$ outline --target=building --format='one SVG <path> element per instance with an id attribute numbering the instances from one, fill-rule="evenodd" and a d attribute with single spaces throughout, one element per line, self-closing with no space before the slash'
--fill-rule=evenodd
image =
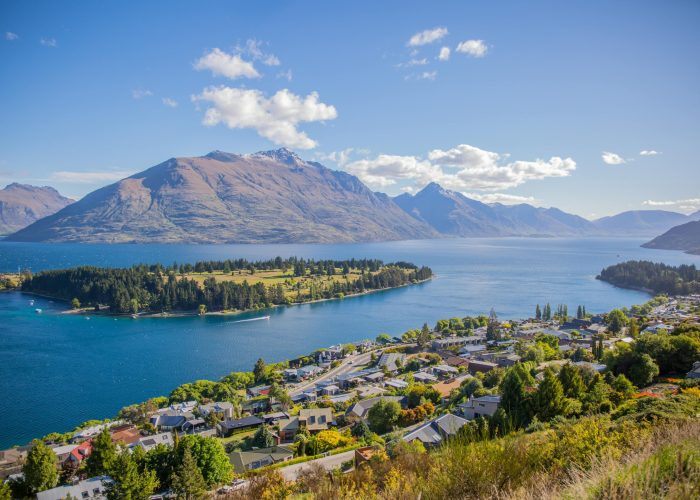
<path id="1" fill-rule="evenodd" d="M 304 426 L 312 434 L 323 430 L 327 430 L 329 426 L 333 423 L 333 416 L 331 408 L 317 408 L 313 409 L 301 409 L 298 417 L 300 426 Z"/>
<path id="2" fill-rule="evenodd" d="M 413 374 L 413 376 L 414 380 L 423 383 L 428 383 L 437 381 L 437 377 L 436 376 L 426 372 L 417 372 Z"/>
<path id="3" fill-rule="evenodd" d="M 170 447 L 172 447 L 174 443 L 173 435 L 169 432 L 161 433 L 149 436 L 145 436 L 139 439 L 131 448 L 138 446 L 142 448 L 147 452 L 155 447 L 160 444 Z"/>
<path id="4" fill-rule="evenodd" d="M 478 344 L 474 345 L 470 344 L 467 344 L 458 351 L 461 356 L 465 357 L 469 357 L 483 352 L 487 350 L 487 346 L 483 344 Z"/>
<path id="5" fill-rule="evenodd" d="M 234 433 L 240 431 L 252 429 L 256 428 L 264 424 L 263 420 L 255 416 L 250 416 L 239 419 L 233 420 L 226 420 L 217 424 L 220 437 L 228 437 Z"/>
<path id="6" fill-rule="evenodd" d="M 106 499 L 106 493 L 105 484 L 110 482 L 109 476 L 99 476 L 77 482 L 76 484 L 61 486 L 36 493 L 37 500 L 62 500 L 68 497 L 78 499 L 101 500 Z"/>
<path id="7" fill-rule="evenodd" d="M 433 374 L 440 378 L 444 378 L 443 379 L 452 377 L 458 374 L 460 372 L 457 368 L 450 366 L 446 364 L 442 364 L 440 365 L 436 365 L 431 368 Z"/>
<path id="8" fill-rule="evenodd" d="M 12 448 L 0 451 L 0 481 L 1 481 L 14 474 L 20 473 L 23 465 L 31 446 L 20 447 Z"/>
<path id="9" fill-rule="evenodd" d="M 130 424 L 123 425 L 112 427 L 110 432 L 112 441 L 116 444 L 116 443 L 120 443 L 124 445 L 128 446 L 136 442 L 141 436 L 140 430 L 134 426 Z"/>
<path id="10" fill-rule="evenodd" d="M 249 398 L 254 398 L 262 396 L 268 396 L 270 391 L 271 387 L 270 385 L 258 385 L 260 386 L 251 387 L 246 389 L 246 396 Z"/>
<path id="11" fill-rule="evenodd" d="M 403 406 L 405 403 L 405 398 L 401 396 L 381 396 L 362 400 L 356 403 L 347 410 L 345 414 L 347 420 L 351 422 L 356 422 L 360 420 L 365 420 L 370 409 L 382 400 L 389 401 L 393 401 L 397 402 Z"/>
<path id="12" fill-rule="evenodd" d="M 692 379 L 696 379 L 700 378 L 700 361 L 695 361 L 692 368 L 687 374 L 686 377 Z"/>
<path id="13" fill-rule="evenodd" d="M 207 427 L 206 421 L 203 419 L 194 419 L 184 423 L 182 427 L 182 431 L 186 434 L 195 434 L 200 433 L 206 429 Z"/>
<path id="14" fill-rule="evenodd" d="M 199 406 L 199 411 L 202 417 L 206 417 L 210 413 L 212 412 L 218 415 L 220 415 L 225 419 L 232 419 L 234 415 L 233 414 L 233 404 L 229 402 L 216 402 L 212 403 L 206 404 Z"/>
<path id="15" fill-rule="evenodd" d="M 476 345 L 482 343 L 485 339 L 481 336 L 466 336 L 462 337 L 450 337 L 439 339 L 433 340 L 432 345 L 433 350 L 441 350 L 458 347 L 462 347 L 466 345 Z"/>
<path id="16" fill-rule="evenodd" d="M 407 388 L 409 384 L 405 380 L 393 378 L 392 379 L 388 379 L 384 381 L 384 385 L 388 387 L 391 387 L 397 389 L 402 389 Z"/>
<path id="17" fill-rule="evenodd" d="M 292 417 L 277 420 L 278 430 L 278 434 L 280 438 L 281 442 L 289 442 L 293 441 L 297 432 L 299 428 L 299 418 L 296 416 Z"/>
<path id="18" fill-rule="evenodd" d="M 377 366 L 381 369 L 385 369 L 390 372 L 393 373 L 397 372 L 400 368 L 404 366 L 406 356 L 402 353 L 390 352 L 392 353 L 383 353 L 379 359 Z"/>
<path id="19" fill-rule="evenodd" d="M 521 361 L 521 356 L 514 354 L 509 354 L 505 356 L 500 356 L 495 358 L 496 363 L 501 367 L 510 367 Z"/>
<path id="20" fill-rule="evenodd" d="M 490 417 L 494 415 L 500 403 L 501 397 L 500 395 L 488 395 L 475 398 L 472 395 L 467 402 L 458 406 L 460 413 L 465 419 L 470 420 L 481 417 L 488 416 Z"/>
<path id="21" fill-rule="evenodd" d="M 492 370 L 498 367 L 498 364 L 493 362 L 476 360 L 470 360 L 468 368 L 469 372 L 473 374 L 479 372 L 487 372 Z"/>
<path id="22" fill-rule="evenodd" d="M 229 459 L 234 468 L 235 472 L 239 474 L 243 474 L 248 471 L 290 460 L 294 457 L 294 452 L 289 448 L 282 446 L 275 446 L 271 447 L 241 452 L 234 452 L 229 455 Z"/>
<path id="23" fill-rule="evenodd" d="M 417 440 L 424 444 L 426 447 L 439 445 L 447 438 L 455 436 L 460 429 L 468 423 L 464 418 L 448 413 L 430 421 L 404 436 L 403 441 L 410 442 Z"/>

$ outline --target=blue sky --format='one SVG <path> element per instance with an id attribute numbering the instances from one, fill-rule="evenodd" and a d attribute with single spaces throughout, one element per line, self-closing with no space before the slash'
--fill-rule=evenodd
<path id="1" fill-rule="evenodd" d="M 355 173 L 373 188 L 393 195 L 420 188 L 431 180 L 486 201 L 527 201 L 593 217 L 630 209 L 659 208 L 682 211 L 700 208 L 700 174 L 696 151 L 700 138 L 700 1 L 368 2 L 132 2 L 43 2 L 2 0 L 0 12 L 0 185 L 15 181 L 55 186 L 73 198 L 174 156 L 198 156 L 216 149 L 242 153 L 287 146 L 306 158 Z"/>

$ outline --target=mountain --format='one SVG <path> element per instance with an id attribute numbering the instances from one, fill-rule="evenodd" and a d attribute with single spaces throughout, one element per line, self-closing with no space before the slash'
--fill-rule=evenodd
<path id="1" fill-rule="evenodd" d="M 417 219 L 430 225 L 436 230 L 443 234 L 459 236 L 582 236 L 595 233 L 596 229 L 592 223 L 581 217 L 569 214 L 555 208 L 544 209 L 525 204 L 511 206 L 500 204 L 489 205 L 469 198 L 458 192 L 443 188 L 435 183 L 431 183 L 415 195 L 403 194 L 393 199 L 400 207 Z"/>
<path id="2" fill-rule="evenodd" d="M 693 220 L 700 220 L 700 210 L 697 211 L 687 216 Z"/>
<path id="3" fill-rule="evenodd" d="M 652 237 L 664 232 L 675 226 L 693 220 L 688 216 L 674 212 L 659 210 L 640 210 L 636 211 L 627 211 L 616 215 L 598 219 L 592 222 L 603 232 L 612 235 L 623 236 L 639 236 Z"/>
<path id="4" fill-rule="evenodd" d="M 8 237 L 11 241 L 143 243 L 328 243 L 426 238 L 436 236 L 436 232 L 426 224 L 409 216 L 386 195 L 372 192 L 358 178 L 344 172 L 331 170 L 318 163 L 304 161 L 286 148 L 246 155 L 215 151 L 202 157 L 174 158 L 115 183 L 94 191 L 79 201 L 48 217 L 44 218 Z"/>
<path id="5" fill-rule="evenodd" d="M 700 221 L 692 221 L 675 227 L 641 246 L 648 248 L 674 250 L 680 250 L 694 254 L 700 254 Z"/>
<path id="6" fill-rule="evenodd" d="M 19 230 L 44 217 L 54 213 L 74 202 L 74 200 L 62 196 L 54 188 L 46 186 L 42 187 L 13 183 L 0 190 L 0 234 L 8 234 Z"/>

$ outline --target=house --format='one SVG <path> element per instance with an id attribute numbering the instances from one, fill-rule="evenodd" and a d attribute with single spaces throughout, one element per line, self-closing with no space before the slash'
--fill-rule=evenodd
<path id="1" fill-rule="evenodd" d="M 673 326 L 667 324 L 661 323 L 657 323 L 659 324 L 651 325 L 647 326 L 642 332 L 643 333 L 649 333 L 656 334 L 660 332 L 661 331 L 669 332 L 673 330 Z"/>
<path id="2" fill-rule="evenodd" d="M 294 381 L 298 380 L 298 369 L 294 368 L 291 368 L 283 370 L 283 378 L 287 381 Z"/>
<path id="3" fill-rule="evenodd" d="M 432 387 L 440 394 L 443 399 L 448 398 L 453 390 L 459 388 L 461 384 L 463 379 L 456 378 L 448 381 L 436 383 Z"/>
<path id="4" fill-rule="evenodd" d="M 299 415 L 299 425 L 305 427 L 311 433 L 327 430 L 329 425 L 333 423 L 333 416 L 331 408 L 316 408 L 314 409 L 301 409 Z"/>
<path id="5" fill-rule="evenodd" d="M 496 363 L 485 361 L 470 360 L 468 368 L 469 372 L 473 374 L 479 372 L 487 372 L 492 370 L 498 367 Z"/>
<path id="6" fill-rule="evenodd" d="M 561 327 L 562 329 L 571 330 L 579 330 L 589 328 L 593 322 L 583 319 L 574 318 L 564 323 Z"/>
<path id="7" fill-rule="evenodd" d="M 57 457 L 57 462 L 59 466 L 63 466 L 70 456 L 72 451 L 77 448 L 78 445 L 74 444 L 70 444 L 68 445 L 63 445 L 52 448 L 52 450 Z"/>
<path id="8" fill-rule="evenodd" d="M 318 366 L 314 365 L 307 365 L 297 369 L 297 380 L 304 380 L 315 376 L 321 373 L 324 370 Z"/>
<path id="9" fill-rule="evenodd" d="M 603 364 L 587 362 L 588 361 L 580 361 L 578 362 L 574 362 L 573 364 L 579 367 L 586 368 L 590 368 L 600 373 L 604 372 L 607 368 L 607 366 Z"/>
<path id="10" fill-rule="evenodd" d="M 85 441 L 79 444 L 70 444 L 56 447 L 52 449 L 58 458 L 58 465 L 65 468 L 69 463 L 74 464 L 77 466 L 81 464 L 83 460 L 87 458 L 92 451 L 92 446 L 91 441 Z"/>
<path id="11" fill-rule="evenodd" d="M 280 420 L 289 418 L 289 415 L 285 412 L 276 412 L 272 413 L 269 413 L 262 416 L 263 421 L 264 420 L 265 424 L 270 425 L 279 421 Z"/>
<path id="12" fill-rule="evenodd" d="M 277 420 L 278 430 L 278 434 L 282 442 L 288 442 L 293 441 L 297 432 L 299 428 L 299 418 L 296 416 Z"/>
<path id="13" fill-rule="evenodd" d="M 350 407 L 345 414 L 346 420 L 352 422 L 356 422 L 360 420 L 365 420 L 370 409 L 382 400 L 389 401 L 393 401 L 397 402 L 403 406 L 405 403 L 405 398 L 401 396 L 381 396 L 359 401 Z"/>
<path id="14" fill-rule="evenodd" d="M 189 420 L 194 419 L 194 413 L 181 413 L 178 411 L 174 412 L 168 412 L 151 417 L 150 423 L 160 431 L 181 431 L 184 424 Z"/>
<path id="15" fill-rule="evenodd" d="M 234 452 L 229 455 L 229 459 L 234 468 L 235 472 L 239 474 L 243 474 L 248 471 L 290 460 L 294 457 L 294 452 L 289 448 L 282 446 L 272 446 L 274 447 L 264 448 L 241 452 Z"/>
<path id="16" fill-rule="evenodd" d="M 105 484 L 111 481 L 108 476 L 99 476 L 86 479 L 70 485 L 61 486 L 36 493 L 37 500 L 61 500 L 68 498 L 98 500 L 106 499 L 106 491 Z"/>
<path id="17" fill-rule="evenodd" d="M 83 441 L 97 436 L 103 429 L 118 426 L 124 425 L 126 423 L 123 421 L 116 421 L 88 427 L 80 430 L 79 432 L 75 433 L 71 439 L 71 442 L 78 441 Z"/>
<path id="18" fill-rule="evenodd" d="M 173 434 L 169 432 L 161 433 L 149 436 L 145 436 L 139 439 L 132 447 L 133 448 L 137 446 L 143 448 L 147 452 L 155 447 L 160 444 L 170 447 L 172 447 L 174 443 Z"/>
<path id="19" fill-rule="evenodd" d="M 500 356 L 495 359 L 496 363 L 501 367 L 510 367 L 521 361 L 521 356 L 514 354 L 510 354 L 505 356 Z"/>
<path id="20" fill-rule="evenodd" d="M 401 353 L 391 352 L 393 353 L 383 353 L 379 359 L 377 366 L 381 369 L 385 369 L 390 372 L 393 373 L 397 372 L 404 364 L 406 358 L 405 354 Z"/>
<path id="21" fill-rule="evenodd" d="M 454 376 L 458 374 L 459 370 L 451 366 L 444 364 L 440 364 L 442 365 L 437 365 L 433 366 L 431 370 L 433 374 L 440 378 L 449 378 Z"/>
<path id="22" fill-rule="evenodd" d="M 404 436 L 403 441 L 410 442 L 417 440 L 421 442 L 426 446 L 434 446 L 438 445 L 448 438 L 455 436 L 460 429 L 468 423 L 468 421 L 458 416 L 448 413 L 430 421 Z"/>
<path id="23" fill-rule="evenodd" d="M 373 385 L 364 386 L 358 387 L 355 392 L 359 399 L 364 399 L 381 395 L 387 392 L 383 387 Z"/>
<path id="24" fill-rule="evenodd" d="M 321 389 L 321 394 L 325 396 L 329 396 L 334 395 L 340 392 L 340 388 L 336 385 L 327 385 Z"/>
<path id="25" fill-rule="evenodd" d="M 445 364 L 457 368 L 463 366 L 466 368 L 468 365 L 468 360 L 462 357 L 449 354 L 443 356 Z"/>
<path id="26" fill-rule="evenodd" d="M 475 345 L 467 344 L 461 348 L 458 352 L 461 356 L 465 357 L 469 357 L 483 352 L 487 350 L 487 346 L 483 344 L 479 344 Z"/>
<path id="27" fill-rule="evenodd" d="M 500 395 L 488 395 L 475 398 L 472 395 L 467 402 L 458 406 L 461 415 L 468 420 L 471 420 L 479 417 L 488 416 L 490 417 L 494 415 L 500 403 L 501 397 Z"/>
<path id="28" fill-rule="evenodd" d="M 204 431 L 207 427 L 206 421 L 203 419 L 194 419 L 184 423 L 182 427 L 182 431 L 187 434 L 195 434 Z"/>
<path id="29" fill-rule="evenodd" d="M 12 448 L 0 451 L 0 481 L 1 481 L 14 474 L 20 473 L 25 460 L 31 447 L 31 446 L 20 447 Z"/>
<path id="30" fill-rule="evenodd" d="M 347 389 L 349 388 L 363 383 L 366 376 L 379 371 L 379 368 L 373 368 L 371 369 L 359 370 L 359 371 L 342 374 L 337 377 L 336 384 L 343 389 Z"/>
<path id="31" fill-rule="evenodd" d="M 131 424 L 126 424 L 117 426 L 111 428 L 110 433 L 112 442 L 116 444 L 119 443 L 128 446 L 137 441 L 141 436 L 140 430 Z"/>
<path id="32" fill-rule="evenodd" d="M 242 407 L 242 411 L 245 413 L 253 414 L 267 411 L 271 408 L 270 397 L 261 396 L 255 399 L 249 399 L 243 402 Z"/>
<path id="33" fill-rule="evenodd" d="M 271 387 L 270 385 L 261 385 L 253 387 L 247 388 L 246 393 L 247 398 L 256 398 L 262 396 L 268 396 L 270 391 Z"/>
<path id="34" fill-rule="evenodd" d="M 414 380 L 423 383 L 428 383 L 437 381 L 437 377 L 436 376 L 426 372 L 417 372 L 413 374 L 413 376 Z"/>
<path id="35" fill-rule="evenodd" d="M 432 345 L 433 350 L 440 350 L 452 348 L 457 347 L 461 347 L 469 344 L 474 345 L 481 344 L 484 340 L 484 336 L 473 335 L 475 336 L 453 337 L 448 337 L 440 339 L 433 340 Z"/>
<path id="36" fill-rule="evenodd" d="M 696 361 L 693 365 L 691 370 L 687 373 L 686 377 L 692 379 L 699 379 L 700 377 L 700 361 Z"/>
<path id="37" fill-rule="evenodd" d="M 328 397 L 328 401 L 333 404 L 344 403 L 352 399 L 356 396 L 356 392 L 344 392 L 346 393 L 341 393 L 333 395 Z"/>
<path id="38" fill-rule="evenodd" d="M 364 378 L 367 382 L 372 383 L 376 383 L 380 382 L 384 379 L 384 375 L 383 373 L 378 371 L 378 372 L 373 373 L 366 376 Z"/>
<path id="39" fill-rule="evenodd" d="M 233 412 L 234 408 L 232 403 L 225 401 L 227 402 L 217 402 L 201 405 L 199 407 L 199 411 L 202 417 L 206 417 L 210 413 L 212 412 L 223 417 L 225 419 L 230 419 L 234 417 Z"/>
<path id="40" fill-rule="evenodd" d="M 406 388 L 410 384 L 404 380 L 393 378 L 391 379 L 387 379 L 384 383 L 385 386 L 390 387 L 397 389 L 402 389 Z"/>
<path id="41" fill-rule="evenodd" d="M 234 433 L 239 431 L 257 428 L 265 423 L 263 420 L 255 416 L 250 416 L 239 419 L 233 420 L 228 419 L 217 424 L 220 437 L 228 437 Z"/>
<path id="42" fill-rule="evenodd" d="M 373 456 L 377 455 L 378 448 L 373 446 L 366 446 L 361 448 L 355 449 L 355 455 L 354 457 L 356 466 L 366 462 L 369 462 Z"/>

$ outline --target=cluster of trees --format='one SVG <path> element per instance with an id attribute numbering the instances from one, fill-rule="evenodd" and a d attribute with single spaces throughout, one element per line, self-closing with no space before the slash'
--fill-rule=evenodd
<path id="1" fill-rule="evenodd" d="M 540 320 L 548 321 L 552 319 L 557 319 L 561 321 L 567 321 L 569 317 L 568 310 L 568 306 L 565 304 L 559 304 L 553 314 L 551 306 L 548 302 L 542 309 L 539 304 L 536 305 L 535 312 L 535 319 Z M 585 319 L 587 315 L 585 306 L 578 305 L 576 315 L 576 319 Z"/>
<path id="2" fill-rule="evenodd" d="M 482 315 L 475 317 L 468 316 L 463 318 L 456 317 L 449 319 L 442 319 L 437 321 L 435 328 L 436 331 L 443 333 L 449 333 L 458 334 L 471 332 L 475 329 L 488 325 L 489 317 L 484 315 Z"/>
<path id="3" fill-rule="evenodd" d="M 63 270 L 45 271 L 24 280 L 21 287 L 24 291 L 37 293 L 69 301 L 75 305 L 92 306 L 107 305 L 113 313 L 159 312 L 175 310 L 190 311 L 248 310 L 289 303 L 284 285 L 280 283 L 267 286 L 261 282 L 251 284 L 247 282 L 217 281 L 212 277 L 207 278 L 201 287 L 196 280 L 177 275 L 173 270 L 166 270 L 159 266 L 140 265 L 124 269 L 108 269 L 87 266 Z M 320 261 L 283 260 L 280 265 L 304 266 L 304 274 L 308 268 L 315 273 L 327 273 L 322 266 L 360 266 L 362 273 L 357 279 L 335 280 L 329 285 L 322 288 L 313 286 L 308 296 L 297 293 L 297 301 L 321 298 L 329 298 L 362 292 L 366 290 L 389 288 L 427 279 L 432 276 L 432 271 L 426 267 L 418 268 L 410 263 L 399 263 L 385 266 L 378 260 Z M 194 268 L 228 264 L 241 265 L 248 261 L 224 261 L 223 263 L 195 264 Z M 254 265 L 270 266 L 280 264 L 275 259 Z"/>
<path id="4" fill-rule="evenodd" d="M 131 451 L 113 444 L 109 431 L 105 429 L 92 441 L 92 452 L 83 463 L 80 471 L 74 469 L 73 474 L 82 472 L 89 477 L 109 476 L 110 480 L 105 483 L 106 495 L 109 500 L 121 500 L 127 498 L 134 500 L 146 500 L 158 489 L 171 489 L 180 498 L 202 498 L 208 490 L 218 485 L 230 482 L 233 476 L 233 469 L 222 445 L 217 439 L 198 436 L 187 436 L 177 441 L 173 448 L 161 444 L 146 452 L 139 446 Z M 55 453 L 41 441 L 35 441 L 23 468 L 24 478 L 9 482 L 12 498 L 25 498 L 56 486 L 60 480 Z M 74 477 L 63 477 L 63 481 L 70 482 Z M 0 488 L 0 499 L 3 492 Z"/>
<path id="5" fill-rule="evenodd" d="M 700 292 L 700 271 L 693 265 L 670 266 L 662 263 L 655 263 L 648 261 L 628 261 L 610 266 L 602 270 L 598 278 L 599 279 L 620 287 L 647 290 L 658 294 L 679 295 L 686 295 Z"/>

